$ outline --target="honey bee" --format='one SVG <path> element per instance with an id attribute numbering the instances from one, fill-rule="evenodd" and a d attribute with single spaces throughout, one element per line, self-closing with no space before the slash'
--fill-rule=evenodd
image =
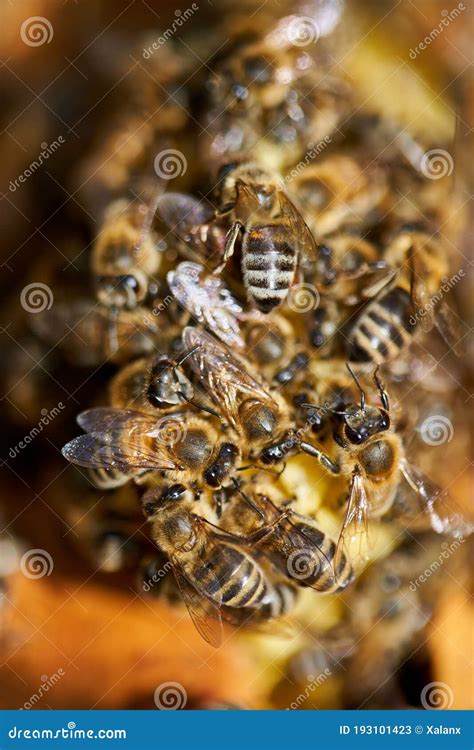
<path id="1" fill-rule="evenodd" d="M 144 513 L 152 523 L 152 533 L 158 548 L 170 561 L 176 581 L 194 624 L 204 639 L 216 648 L 222 642 L 222 607 L 238 610 L 242 608 L 250 610 L 269 605 L 270 589 L 265 575 L 259 564 L 245 550 L 238 546 L 236 539 L 219 531 L 203 518 L 189 511 L 183 503 L 177 502 L 175 497 L 164 497 L 153 489 L 147 492 L 143 498 Z"/>
<path id="2" fill-rule="evenodd" d="M 441 534 L 447 533 L 457 537 L 470 533 L 469 523 L 464 519 L 447 493 L 435 485 L 407 460 L 401 436 L 391 426 L 389 398 L 376 370 L 374 376 L 382 407 L 367 404 L 365 393 L 356 377 L 348 367 L 360 392 L 360 403 L 346 406 L 343 411 L 334 411 L 335 422 L 333 437 L 337 446 L 335 462 L 326 454 L 315 455 L 326 469 L 336 475 L 342 475 L 351 481 L 345 514 L 336 549 L 335 558 L 336 571 L 344 555 L 356 565 L 366 562 L 369 556 L 367 545 L 370 540 L 370 519 L 382 517 L 392 507 L 402 476 L 416 495 L 420 504 L 417 513 L 423 512 L 427 515 L 434 531 Z"/>
<path id="3" fill-rule="evenodd" d="M 87 468 L 113 470 L 140 482 L 145 474 L 152 472 L 162 473 L 170 482 L 182 482 L 191 487 L 202 486 L 217 490 L 228 480 L 240 458 L 240 448 L 234 443 L 223 440 L 216 428 L 207 421 L 190 413 L 175 413 L 157 418 L 151 414 L 136 411 L 103 407 L 85 410 L 77 418 L 78 424 L 88 433 L 75 438 L 64 446 L 61 453 L 70 462 Z M 181 488 L 184 493 L 186 486 L 171 484 L 172 491 Z"/>
<path id="4" fill-rule="evenodd" d="M 59 303 L 37 315 L 34 321 L 34 330 L 44 341 L 63 350 L 74 365 L 93 366 L 108 360 L 117 363 L 125 362 L 135 357 L 152 353 L 163 336 L 163 321 L 148 311 L 137 308 L 133 310 L 108 308 L 91 300 L 79 299 L 68 304 Z"/>
<path id="5" fill-rule="evenodd" d="M 243 540 L 254 550 L 261 551 L 278 571 L 288 577 L 291 582 L 297 585 L 308 586 L 319 592 L 330 592 L 339 591 L 347 587 L 353 580 L 352 567 L 344 555 L 340 556 L 338 568 L 334 571 L 334 559 L 336 547 L 333 541 L 319 529 L 312 519 L 299 515 L 287 508 L 283 510 L 279 508 L 265 495 L 259 494 L 247 499 L 247 505 L 232 509 L 232 529 L 238 528 Z M 255 528 L 256 513 L 262 526 Z M 227 515 L 222 518 L 226 523 Z"/>
<path id="6" fill-rule="evenodd" d="M 420 227 L 405 225 L 397 233 L 388 246 L 385 258 L 388 265 L 395 269 L 388 281 L 363 309 L 348 333 L 347 355 L 352 362 L 372 362 L 378 365 L 394 359 L 409 346 L 418 327 L 427 332 L 436 324 L 442 336 L 456 353 L 460 352 L 455 316 L 444 299 L 438 300 L 440 288 L 448 273 L 448 258 L 445 249 L 439 239 Z"/>
<path id="7" fill-rule="evenodd" d="M 354 158 L 339 154 L 335 154 L 307 166 L 291 180 L 291 189 L 301 205 L 305 207 L 304 214 L 315 237 L 319 239 L 339 230 L 363 225 L 381 203 L 387 191 L 387 184 L 384 172 L 380 167 L 365 169 Z"/>
<path id="8" fill-rule="evenodd" d="M 147 298 L 150 286 L 160 264 L 160 255 L 157 247 L 158 239 L 152 228 L 157 198 L 149 206 L 142 202 L 121 200 L 114 201 L 107 210 L 100 230 L 92 249 L 91 264 L 96 284 L 98 301 L 110 307 L 115 307 L 133 309 Z"/>
<path id="9" fill-rule="evenodd" d="M 232 223 L 227 235 L 222 262 L 213 272 L 220 273 L 235 250 L 238 238 L 242 233 L 242 271 L 244 284 L 249 298 L 261 312 L 268 313 L 283 302 L 293 284 L 299 266 L 315 259 L 316 247 L 312 234 L 298 211 L 284 191 L 277 177 L 253 162 L 224 165 L 219 174 L 220 215 L 228 216 Z"/>
<path id="10" fill-rule="evenodd" d="M 110 385 L 110 403 L 113 408 L 135 410 L 141 412 L 148 412 L 156 415 L 157 411 L 170 411 L 182 406 L 184 402 L 191 402 L 194 395 L 194 388 L 181 367 L 186 358 L 182 357 L 176 360 L 167 355 L 160 355 L 148 358 L 136 360 L 123 368 L 113 378 Z"/>
<path id="11" fill-rule="evenodd" d="M 269 464 L 282 462 L 289 453 L 299 450 L 317 457 L 323 462 L 328 461 L 330 466 L 334 465 L 319 449 L 303 440 L 302 435 L 290 427 L 288 406 L 282 396 L 276 392 L 271 395 L 263 385 L 253 377 L 243 363 L 237 359 L 215 339 L 205 332 L 191 327 L 185 327 L 182 337 L 183 343 L 187 350 L 191 352 L 188 362 L 202 385 L 206 394 L 210 397 L 236 434 L 239 444 L 243 445 L 245 454 L 251 460 L 256 459 L 265 466 Z"/>

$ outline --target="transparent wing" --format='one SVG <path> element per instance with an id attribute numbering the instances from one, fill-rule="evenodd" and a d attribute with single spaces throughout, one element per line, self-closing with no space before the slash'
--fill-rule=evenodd
<path id="1" fill-rule="evenodd" d="M 75 438 L 65 445 L 62 450 L 62 455 L 72 463 L 89 468 L 95 468 L 114 469 L 126 473 L 133 469 L 166 470 L 179 469 L 180 467 L 167 456 L 164 449 L 156 450 L 154 445 L 149 447 L 141 440 L 126 440 L 122 431 L 111 431 L 86 434 Z"/>
<path id="2" fill-rule="evenodd" d="M 400 463 L 402 474 L 421 502 L 421 510 L 427 513 L 434 531 L 441 534 L 449 534 L 454 537 L 460 537 L 464 538 L 470 535 L 474 529 L 474 524 L 467 519 L 447 491 L 442 489 L 425 476 L 420 470 L 409 463 L 406 458 L 402 458 Z"/>
<path id="3" fill-rule="evenodd" d="M 275 405 L 274 401 L 261 384 L 248 373 L 241 362 L 232 356 L 229 351 L 210 335 L 203 331 L 196 328 L 188 327 L 183 330 L 182 340 L 186 349 L 192 353 L 188 361 L 204 387 L 216 404 L 222 408 L 228 418 L 234 426 L 238 427 L 238 409 L 241 396 L 249 396 L 270 404 Z"/>
<path id="4" fill-rule="evenodd" d="M 155 416 L 137 411 L 107 407 L 99 407 L 86 410 L 77 416 L 77 422 L 84 431 L 89 432 L 116 430 L 124 428 L 131 429 L 147 434 L 151 434 L 160 422 Z"/>
<path id="5" fill-rule="evenodd" d="M 462 356 L 466 353 L 466 349 L 461 338 L 460 325 L 459 319 L 445 301 L 440 301 L 436 308 L 435 315 L 435 324 L 442 337 L 456 356 Z"/>
<path id="6" fill-rule="evenodd" d="M 279 200 L 280 212 L 282 216 L 287 218 L 292 229 L 292 232 L 296 240 L 299 254 L 302 263 L 306 263 L 311 264 L 316 262 L 317 258 L 317 248 L 315 240 L 311 231 L 301 215 L 284 191 L 279 191 Z"/>
<path id="7" fill-rule="evenodd" d="M 182 572 L 178 560 L 171 558 L 174 574 L 182 597 L 191 618 L 196 628 L 205 641 L 216 648 L 220 646 L 222 642 L 222 626 L 221 613 L 219 605 L 208 598 L 195 586 L 187 578 Z"/>
<path id="8" fill-rule="evenodd" d="M 173 295 L 184 309 L 188 311 L 196 321 L 207 326 L 223 341 L 230 346 L 236 346 L 241 349 L 245 346 L 241 336 L 238 320 L 242 316 L 243 310 L 226 287 L 222 278 L 212 275 L 206 276 L 204 266 L 198 263 L 182 262 L 174 270 L 169 272 L 167 276 L 167 281 Z"/>
<path id="9" fill-rule="evenodd" d="M 370 546 L 369 519 L 369 501 L 362 477 L 357 470 L 352 476 L 346 512 L 342 527 L 336 547 L 334 562 L 335 570 L 339 570 L 344 564 L 343 556 L 350 561 L 355 568 L 365 563 L 369 559 L 368 550 Z"/>
<path id="10" fill-rule="evenodd" d="M 200 227 L 209 223 L 214 219 L 215 213 L 209 205 L 202 202 L 190 195 L 170 192 L 161 196 L 157 203 L 157 212 L 163 221 L 181 240 L 195 249 L 206 249 L 205 244 L 198 231 Z"/>

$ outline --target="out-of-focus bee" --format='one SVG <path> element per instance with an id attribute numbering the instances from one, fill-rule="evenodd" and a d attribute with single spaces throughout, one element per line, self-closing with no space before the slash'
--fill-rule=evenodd
<path id="1" fill-rule="evenodd" d="M 223 259 L 216 272 L 221 271 L 234 252 L 238 238 L 242 233 L 242 271 L 244 283 L 249 299 L 254 302 L 260 311 L 268 313 L 280 304 L 286 297 L 294 281 L 298 266 L 314 260 L 316 252 L 315 241 L 307 225 L 284 191 L 278 178 L 255 163 L 226 164 L 221 170 L 219 177 L 220 184 L 219 195 L 221 215 L 229 215 L 231 226 L 227 235 Z"/>
<path id="2" fill-rule="evenodd" d="M 93 366 L 109 360 L 115 363 L 125 362 L 135 357 L 153 353 L 163 336 L 164 320 L 145 309 L 137 308 L 133 310 L 119 309 L 114 310 L 90 300 L 82 299 L 67 303 L 57 303 L 50 309 L 36 315 L 32 325 L 36 333 L 46 342 L 61 349 L 75 366 Z"/>
<path id="3" fill-rule="evenodd" d="M 304 214 L 310 228 L 317 239 L 344 228 L 361 227 L 381 203 L 387 191 L 387 185 L 385 175 L 382 169 L 378 167 L 366 170 L 354 159 L 346 155 L 335 154 L 304 168 L 291 181 L 291 191 L 298 200 L 299 204 L 304 207 Z"/>
<path id="4" fill-rule="evenodd" d="M 254 550 L 258 550 L 269 559 L 276 569 L 295 584 L 310 587 L 319 592 L 334 592 L 345 588 L 353 581 L 353 572 L 350 564 L 344 556 L 340 557 L 337 570 L 334 569 L 335 544 L 327 535 L 320 530 L 312 519 L 296 514 L 288 508 L 280 509 L 266 496 L 261 494 L 253 495 L 247 499 L 247 506 L 240 504 L 238 508 L 233 504 L 230 512 L 224 515 L 222 521 L 224 527 L 229 515 L 232 521 L 231 526 L 234 533 L 237 528 L 243 539 Z"/>
<path id="5" fill-rule="evenodd" d="M 244 335 L 246 346 L 246 355 L 258 368 L 267 382 L 273 381 L 280 385 L 286 385 L 295 375 L 297 370 L 304 367 L 307 355 L 303 352 L 294 327 L 289 320 L 277 312 L 268 318 L 248 320 L 243 326 Z"/>
<path id="6" fill-rule="evenodd" d="M 208 326 L 216 336 L 230 346 L 236 346 L 241 350 L 244 346 L 244 341 L 241 335 L 239 322 L 245 317 L 242 308 L 224 284 L 222 279 L 214 275 L 206 275 L 204 267 L 200 263 L 182 262 L 173 270 L 167 273 L 167 281 L 174 297 L 179 303 L 193 318 L 197 322 Z"/>
<path id="7" fill-rule="evenodd" d="M 107 209 L 101 228 L 93 246 L 91 264 L 96 284 L 98 300 L 109 307 L 115 307 L 133 309 L 147 298 L 151 282 L 160 265 L 160 254 L 157 246 L 158 238 L 152 229 L 155 205 L 147 205 L 140 201 L 131 203 L 124 200 L 117 200 Z"/>
<path id="8" fill-rule="evenodd" d="M 203 638 L 213 646 L 219 646 L 222 639 L 222 607 L 237 609 L 243 608 L 251 610 L 266 605 L 270 591 L 265 574 L 257 562 L 237 544 L 237 540 L 219 531 L 200 516 L 190 512 L 182 502 L 177 502 L 175 498 L 165 498 L 155 490 L 149 490 L 143 498 L 144 513 L 152 522 L 152 533 L 158 547 L 169 559 L 181 594 L 193 621 Z"/>
<path id="9" fill-rule="evenodd" d="M 347 353 L 350 361 L 380 364 L 395 358 L 411 343 L 415 330 L 418 326 L 425 332 L 430 331 L 435 323 L 446 342 L 457 352 L 459 345 L 455 317 L 439 291 L 449 272 L 448 256 L 441 241 L 422 228 L 408 225 L 401 228 L 389 244 L 384 259 L 394 270 L 391 278 L 368 304 L 363 309 L 348 332 Z"/>
<path id="10" fill-rule="evenodd" d="M 381 381 L 375 371 L 374 379 L 379 392 L 381 407 L 367 404 L 365 394 L 358 380 L 353 376 L 360 391 L 360 404 L 347 405 L 343 411 L 334 411 L 335 422 L 333 436 L 337 446 L 335 460 L 326 454 L 315 455 L 320 461 L 325 469 L 351 480 L 345 515 L 338 541 L 335 557 L 336 571 L 343 554 L 356 565 L 365 562 L 369 555 L 367 545 L 370 541 L 370 518 L 382 517 L 392 507 L 402 476 L 417 496 L 419 504 L 414 516 L 426 513 L 433 530 L 441 534 L 450 534 L 455 537 L 467 535 L 472 530 L 447 493 L 436 486 L 416 468 L 412 466 L 407 459 L 401 437 L 391 426 L 389 400 Z"/>
<path id="11" fill-rule="evenodd" d="M 72 463 L 88 468 L 118 471 L 137 481 L 150 472 L 158 472 L 172 482 L 181 482 L 165 489 L 164 496 L 169 492 L 174 496 L 178 496 L 186 491 L 186 487 L 206 487 L 217 490 L 228 480 L 240 459 L 240 449 L 236 444 L 222 439 L 216 428 L 207 421 L 190 413 L 175 413 L 158 418 L 150 414 L 128 410 L 99 407 L 82 412 L 78 417 L 77 421 L 87 434 L 77 437 L 64 446 L 61 453 Z"/>

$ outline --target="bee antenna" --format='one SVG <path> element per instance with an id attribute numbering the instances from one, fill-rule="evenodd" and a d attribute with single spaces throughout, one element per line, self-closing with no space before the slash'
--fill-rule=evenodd
<path id="1" fill-rule="evenodd" d="M 361 411 L 365 410 L 366 400 L 366 395 L 357 377 L 348 363 L 346 361 L 346 367 L 355 383 L 361 395 L 360 406 Z"/>
<path id="2" fill-rule="evenodd" d="M 373 377 L 379 392 L 382 404 L 384 408 L 388 413 L 389 410 L 389 399 L 388 394 L 381 379 L 378 374 L 379 370 L 378 364 L 374 372 Z"/>
<path id="3" fill-rule="evenodd" d="M 200 348 L 200 343 L 193 348 L 182 356 L 175 364 L 173 368 L 174 369 L 175 369 L 180 366 L 190 357 Z"/>
<path id="4" fill-rule="evenodd" d="M 239 493 L 250 508 L 255 512 L 265 521 L 265 516 L 263 512 L 257 507 L 245 492 L 241 489 L 240 484 L 233 476 L 232 480 L 234 487 Z"/>
<path id="5" fill-rule="evenodd" d="M 309 408 L 317 410 L 325 411 L 340 416 L 350 416 L 350 412 L 340 411 L 325 406 L 319 405 L 313 405 L 308 403 L 304 403 L 300 405 L 304 408 Z"/>

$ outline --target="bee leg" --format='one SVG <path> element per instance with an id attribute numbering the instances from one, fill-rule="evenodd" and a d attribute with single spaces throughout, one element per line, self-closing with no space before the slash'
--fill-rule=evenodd
<path id="1" fill-rule="evenodd" d="M 226 238 L 223 259 L 221 263 L 212 271 L 215 274 L 221 273 L 227 262 L 234 252 L 237 239 L 244 225 L 237 221 L 233 223 L 233 224 L 227 233 Z"/>
<path id="2" fill-rule="evenodd" d="M 340 474 L 340 466 L 331 459 L 328 455 L 324 453 L 314 446 L 310 444 L 305 442 L 301 442 L 300 445 L 301 450 L 310 455 L 318 459 L 321 465 L 328 471 L 335 475 Z"/>
<path id="3" fill-rule="evenodd" d="M 211 408 L 204 405 L 186 396 L 183 391 L 178 391 L 178 395 L 186 402 L 198 409 L 205 412 L 210 414 L 215 417 L 217 417 L 222 423 L 222 416 L 215 411 Z"/>

